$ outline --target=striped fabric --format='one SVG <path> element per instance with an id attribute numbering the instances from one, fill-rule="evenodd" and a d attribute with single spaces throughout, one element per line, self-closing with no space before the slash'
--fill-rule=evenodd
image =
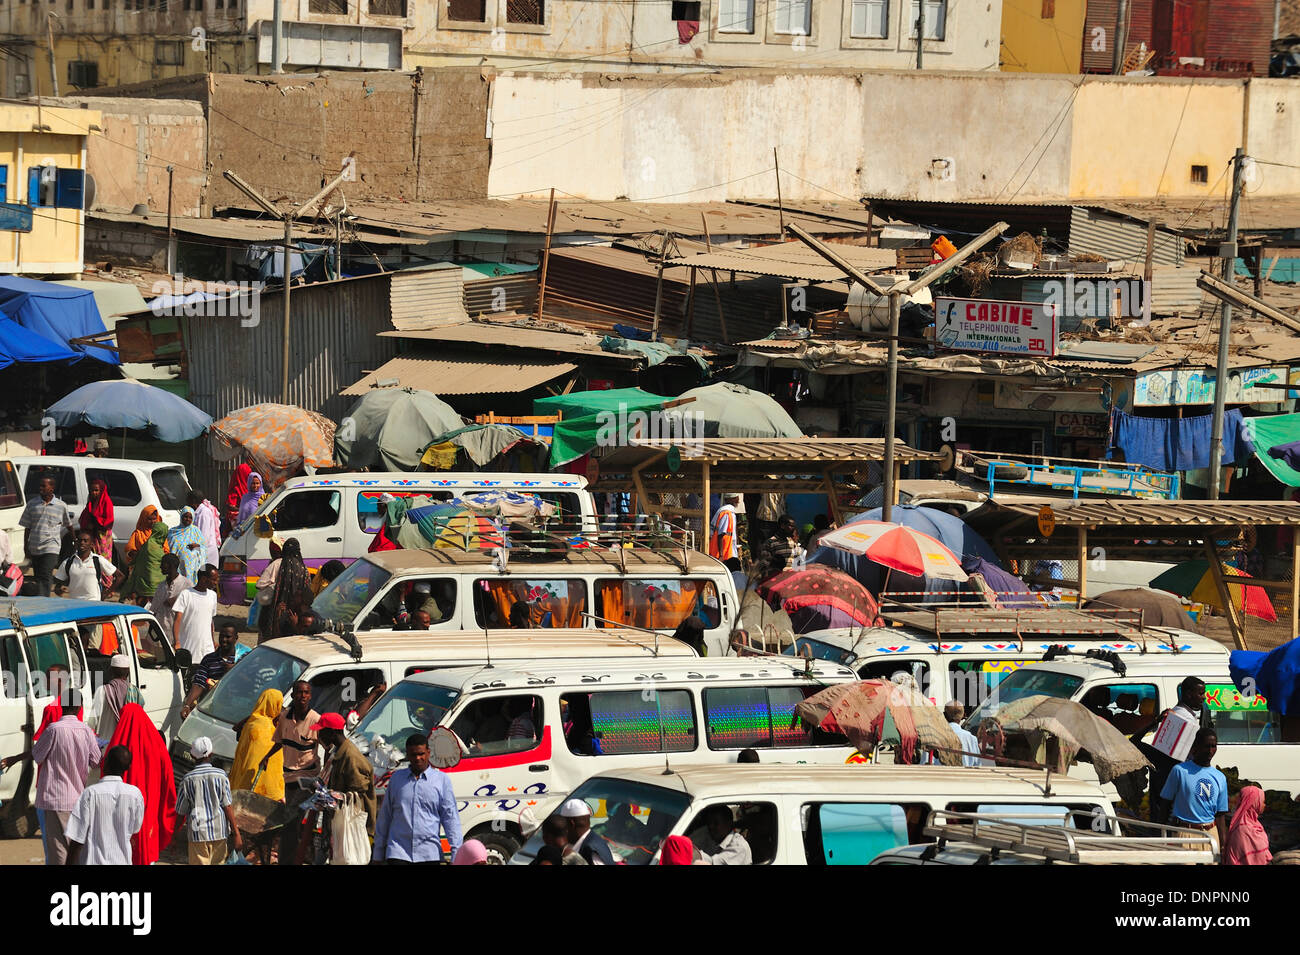
<path id="1" fill-rule="evenodd" d="M 223 809 L 232 802 L 230 783 L 225 772 L 209 763 L 202 763 L 187 774 L 182 780 L 177 793 L 176 814 L 187 816 L 189 842 L 208 842 L 222 840 L 229 836 L 229 826 Z"/>

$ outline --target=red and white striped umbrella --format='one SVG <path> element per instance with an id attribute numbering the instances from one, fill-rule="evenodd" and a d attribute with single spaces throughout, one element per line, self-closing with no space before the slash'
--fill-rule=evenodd
<path id="1" fill-rule="evenodd" d="M 859 521 L 823 534 L 820 544 L 863 556 L 881 565 L 911 575 L 963 582 L 968 579 L 957 556 L 939 540 L 911 528 L 898 524 L 873 521 Z"/>

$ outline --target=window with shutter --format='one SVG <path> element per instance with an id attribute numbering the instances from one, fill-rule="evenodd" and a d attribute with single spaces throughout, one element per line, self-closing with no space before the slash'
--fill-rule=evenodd
<path id="1" fill-rule="evenodd" d="M 810 35 L 811 21 L 811 0 L 776 0 L 776 19 L 775 30 L 778 34 L 801 35 L 806 36 Z"/>
<path id="2" fill-rule="evenodd" d="M 544 0 L 507 0 L 507 23 L 543 25 L 545 23 L 544 16 Z"/>
<path id="3" fill-rule="evenodd" d="M 925 0 L 925 20 L 924 27 L 926 39 L 937 40 L 945 40 L 947 5 L 947 0 Z M 910 7 L 909 38 L 915 39 L 917 22 L 920 15 L 918 3 L 913 0 Z"/>
<path id="4" fill-rule="evenodd" d="M 726 33 L 754 34 L 754 24 L 755 0 L 722 0 L 719 12 L 718 31 Z"/>
<path id="5" fill-rule="evenodd" d="M 448 0 L 448 19 L 454 21 L 486 23 L 486 0 Z"/>
<path id="6" fill-rule="evenodd" d="M 856 38 L 884 38 L 888 36 L 888 26 L 889 4 L 888 0 L 852 0 L 850 36 Z"/>

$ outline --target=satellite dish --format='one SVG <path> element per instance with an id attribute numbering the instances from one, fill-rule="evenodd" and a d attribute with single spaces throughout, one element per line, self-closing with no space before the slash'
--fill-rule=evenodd
<path id="1" fill-rule="evenodd" d="M 955 450 L 951 444 L 943 444 L 939 450 L 940 458 L 936 465 L 936 469 L 938 473 L 943 474 L 952 471 L 955 465 Z"/>
<path id="2" fill-rule="evenodd" d="M 462 754 L 461 744 L 453 731 L 446 727 L 439 726 L 434 728 L 429 735 L 430 766 L 443 770 L 455 767 L 460 761 Z"/>

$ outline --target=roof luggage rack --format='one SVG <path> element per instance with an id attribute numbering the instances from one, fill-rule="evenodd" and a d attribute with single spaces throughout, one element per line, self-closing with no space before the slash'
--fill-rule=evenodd
<path id="1" fill-rule="evenodd" d="M 1148 650 L 1142 611 L 1106 608 L 1084 610 L 1061 606 L 1036 606 L 1024 608 L 995 608 L 961 603 L 953 600 L 924 603 L 903 603 L 887 592 L 881 595 L 880 616 L 887 624 L 905 626 L 941 638 L 957 635 L 1011 635 L 1023 647 L 1025 636 L 1033 638 L 1045 636 L 1067 638 L 1074 640 L 1126 640 L 1139 644 L 1143 653 Z"/>
<path id="2" fill-rule="evenodd" d="M 1093 829 L 1041 824 L 1044 815 L 1027 813 L 976 814 L 938 810 L 932 811 L 923 832 L 938 841 L 922 855 L 931 858 L 951 844 L 976 846 L 990 850 L 990 861 L 1005 852 L 1042 857 L 1050 861 L 1080 864 L 1213 864 L 1218 861 L 1212 840 L 1206 831 L 1101 815 L 1090 816 Z"/>

